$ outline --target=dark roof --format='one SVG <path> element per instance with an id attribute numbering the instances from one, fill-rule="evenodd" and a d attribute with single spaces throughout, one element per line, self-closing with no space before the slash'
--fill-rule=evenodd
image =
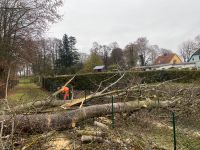
<path id="1" fill-rule="evenodd" d="M 165 54 L 161 56 L 160 56 L 155 60 L 155 64 L 169 64 L 173 57 L 178 55 L 175 54 L 173 53 L 171 54 Z M 179 58 L 179 57 L 178 56 L 178 58 Z"/>
<path id="2" fill-rule="evenodd" d="M 192 55 L 188 61 L 189 63 L 190 61 L 194 55 L 200 55 L 200 49 L 199 49 L 193 54 Z"/>
<path id="3" fill-rule="evenodd" d="M 200 55 L 200 49 L 199 49 L 191 56 L 196 55 Z"/>

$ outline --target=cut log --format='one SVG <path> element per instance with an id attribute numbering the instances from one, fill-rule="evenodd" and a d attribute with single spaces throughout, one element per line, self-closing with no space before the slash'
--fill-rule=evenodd
<path id="1" fill-rule="evenodd" d="M 109 141 L 102 138 L 103 137 L 93 136 L 88 136 L 84 135 L 81 137 L 81 141 L 84 143 L 94 142 L 92 141 L 103 143 L 103 142 L 110 143 Z"/>
<path id="2" fill-rule="evenodd" d="M 77 130 L 75 131 L 79 134 L 77 135 L 85 135 L 96 136 L 100 136 L 100 137 L 106 134 L 104 133 L 99 131 L 95 131 L 81 130 Z"/>
<path id="3" fill-rule="evenodd" d="M 15 126 L 15 132 L 28 132 L 32 131 L 37 132 L 42 132 L 50 130 L 60 130 L 72 128 L 72 124 L 77 123 L 86 119 L 94 117 L 98 117 L 113 113 L 112 112 L 112 104 L 105 104 L 103 105 L 95 105 L 86 107 L 79 109 L 74 110 L 65 112 L 60 112 L 52 114 L 41 114 L 21 115 L 17 115 L 13 118 Z M 140 109 L 145 107 L 150 108 L 158 106 L 157 102 L 150 100 L 146 100 L 148 101 L 133 101 L 122 103 L 114 103 L 114 107 L 115 113 L 128 112 L 138 111 Z M 0 116 L 0 122 L 3 121 L 4 123 L 4 131 L 11 131 L 12 127 L 12 116 L 10 115 L 3 115 L 5 116 Z M 159 104 L 160 107 L 166 107 L 175 103 L 176 101 L 175 102 L 165 101 L 160 101 Z"/>
<path id="4" fill-rule="evenodd" d="M 103 130 L 108 130 L 110 128 L 108 126 L 102 123 L 95 121 L 94 124 L 95 125 Z"/>
<path id="5" fill-rule="evenodd" d="M 111 120 L 106 117 L 99 117 L 98 120 L 104 124 L 109 125 L 113 124 L 112 123 L 112 120 Z"/>

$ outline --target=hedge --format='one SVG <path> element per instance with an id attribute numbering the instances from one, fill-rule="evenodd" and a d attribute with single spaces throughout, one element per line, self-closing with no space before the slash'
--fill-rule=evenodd
<path id="1" fill-rule="evenodd" d="M 144 83 L 149 83 L 164 82 L 164 81 L 176 79 L 174 82 L 189 83 L 200 80 L 200 71 L 196 70 L 162 70 L 158 71 L 153 71 L 133 72 L 126 72 L 126 75 L 123 80 L 129 79 L 135 77 L 141 78 L 143 84 Z M 103 73 L 98 73 L 80 74 L 75 77 L 71 84 L 77 89 L 80 90 L 93 90 L 97 88 L 101 81 L 112 78 L 102 84 L 104 86 L 108 85 L 116 80 L 121 76 L 115 72 L 101 72 Z M 49 91 L 55 91 L 57 87 L 64 85 L 69 79 L 73 77 L 73 75 L 65 75 L 67 76 L 47 77 L 43 77 L 42 79 L 42 83 L 41 83 L 43 88 Z"/>

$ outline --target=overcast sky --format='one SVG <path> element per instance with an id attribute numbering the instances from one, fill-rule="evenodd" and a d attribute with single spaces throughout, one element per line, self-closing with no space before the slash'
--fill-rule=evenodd
<path id="1" fill-rule="evenodd" d="M 182 42 L 193 38 L 200 33 L 200 0 L 65 0 L 63 10 L 62 8 L 63 20 L 56 24 L 52 25 L 48 32 L 48 36 L 62 38 L 64 33 L 77 37 L 77 47 L 83 52 L 89 53 L 89 50 L 92 46 L 92 44 L 95 40 L 101 44 L 108 44 L 115 41 L 123 48 L 127 44 L 135 41 L 139 37 L 145 36 L 152 45 L 156 44 L 160 47 L 170 49 L 177 52 L 179 46 Z"/>

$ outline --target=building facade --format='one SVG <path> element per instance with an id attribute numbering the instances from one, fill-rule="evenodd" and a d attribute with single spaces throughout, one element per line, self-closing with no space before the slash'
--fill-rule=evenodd
<path id="1" fill-rule="evenodd" d="M 188 62 L 192 62 L 195 63 L 197 68 L 200 68 L 200 49 L 198 49 L 191 57 Z"/>
<path id="2" fill-rule="evenodd" d="M 161 56 L 158 57 L 155 61 L 154 65 L 169 64 L 178 64 L 182 63 L 182 61 L 178 55 L 174 53 L 170 54 L 165 54 Z"/>

